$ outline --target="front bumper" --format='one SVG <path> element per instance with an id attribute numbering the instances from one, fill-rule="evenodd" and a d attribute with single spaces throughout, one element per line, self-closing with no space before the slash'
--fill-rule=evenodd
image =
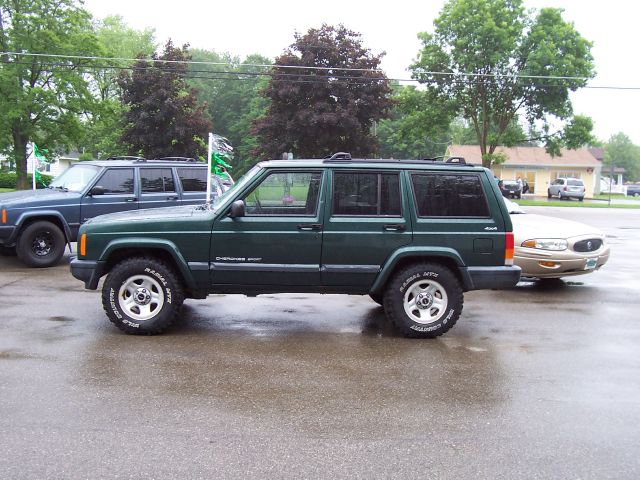
<path id="1" fill-rule="evenodd" d="M 508 289 L 514 287 L 520 279 L 521 275 L 521 271 L 520 266 L 512 266 L 484 267 L 468 267 L 463 270 L 464 283 L 465 291 L 484 289 Z"/>
<path id="2" fill-rule="evenodd" d="M 70 269 L 73 277 L 84 282 L 86 289 L 96 290 L 99 281 L 105 271 L 106 262 L 100 261 L 80 260 L 76 257 L 72 257 L 70 264 Z"/>
<path id="3" fill-rule="evenodd" d="M 610 255 L 610 248 L 606 246 L 599 251 L 587 253 L 580 253 L 568 251 L 558 252 L 552 255 L 548 252 L 544 255 L 528 248 L 516 247 L 514 258 L 514 263 L 522 268 L 522 277 L 547 278 L 556 278 L 586 274 L 597 270 L 607 263 Z M 587 261 L 596 259 L 596 265 L 592 268 L 587 268 Z M 540 262 L 553 262 L 555 266 L 546 266 L 540 265 Z"/>
<path id="4" fill-rule="evenodd" d="M 16 227 L 12 225 L 8 226 L 0 226 L 0 245 L 10 247 L 15 245 L 15 239 Z"/>

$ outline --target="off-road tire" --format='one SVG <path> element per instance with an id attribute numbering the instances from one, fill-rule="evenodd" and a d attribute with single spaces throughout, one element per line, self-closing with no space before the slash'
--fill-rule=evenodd
<path id="1" fill-rule="evenodd" d="M 65 235 L 58 226 L 51 222 L 43 220 L 39 220 L 27 225 L 22 231 L 19 236 L 16 247 L 16 253 L 19 259 L 26 265 L 30 267 L 42 268 L 56 265 L 63 256 L 66 243 Z"/>
<path id="2" fill-rule="evenodd" d="M 407 337 L 418 338 L 434 338 L 443 334 L 453 327 L 460 316 L 463 306 L 463 291 L 457 278 L 453 272 L 445 266 L 437 263 L 418 263 L 408 266 L 395 274 L 387 287 L 384 297 L 384 308 L 387 316 L 401 334 Z M 417 307 L 419 301 L 422 306 Z"/>
<path id="3" fill-rule="evenodd" d="M 182 285 L 173 269 L 164 262 L 153 257 L 134 257 L 124 260 L 117 264 L 109 273 L 103 285 L 102 292 L 102 299 L 103 307 L 111 322 L 123 331 L 130 334 L 147 335 L 152 335 L 161 333 L 174 323 L 179 316 L 180 308 L 184 300 L 184 293 Z"/>

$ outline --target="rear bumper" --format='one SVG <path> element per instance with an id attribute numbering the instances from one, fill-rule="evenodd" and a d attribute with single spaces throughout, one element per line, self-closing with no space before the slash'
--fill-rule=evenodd
<path id="1" fill-rule="evenodd" d="M 95 290 L 97 289 L 98 282 L 104 273 L 107 262 L 83 260 L 80 260 L 75 257 L 70 261 L 70 269 L 73 277 L 84 282 L 86 289 Z"/>
<path id="2" fill-rule="evenodd" d="M 497 267 L 468 267 L 463 270 L 464 282 L 465 291 L 485 289 L 508 289 L 514 287 L 520 279 L 521 273 L 521 268 L 517 266 L 501 266 Z"/>

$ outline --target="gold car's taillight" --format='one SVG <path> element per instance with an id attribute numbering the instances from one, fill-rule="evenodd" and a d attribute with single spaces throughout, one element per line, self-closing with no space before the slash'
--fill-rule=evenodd
<path id="1" fill-rule="evenodd" d="M 513 232 L 505 232 L 505 265 L 514 265 L 514 236 Z"/>

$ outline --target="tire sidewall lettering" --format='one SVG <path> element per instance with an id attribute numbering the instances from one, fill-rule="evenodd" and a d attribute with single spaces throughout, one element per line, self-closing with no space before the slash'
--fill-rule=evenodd
<path id="1" fill-rule="evenodd" d="M 403 282 L 400 287 L 399 292 L 404 293 L 409 286 L 413 284 L 416 280 L 425 278 L 436 279 L 440 276 L 437 272 L 428 271 L 417 273 L 412 275 Z"/>

